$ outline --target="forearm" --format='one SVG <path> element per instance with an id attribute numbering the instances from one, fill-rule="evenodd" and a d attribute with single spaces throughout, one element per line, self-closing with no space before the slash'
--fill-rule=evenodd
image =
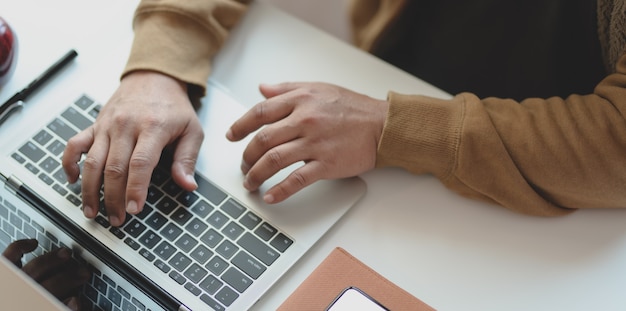
<path id="1" fill-rule="evenodd" d="M 439 100 L 421 96 L 390 95 L 391 106 L 383 136 L 379 144 L 377 166 L 401 166 L 416 174 L 429 173 L 435 175 L 448 187 L 466 196 L 490 201 L 520 212 L 542 215 L 560 215 L 576 208 L 626 207 L 626 134 L 626 58 L 623 56 L 617 73 L 607 78 L 598 85 L 594 93 L 586 96 L 573 95 L 567 98 L 529 99 L 519 103 L 509 100 L 490 98 L 482 100 L 471 94 L 461 94 L 450 100 Z"/>
<path id="2" fill-rule="evenodd" d="M 147 70 L 160 72 L 192 85 L 200 95 L 204 95 L 205 87 L 211 68 L 211 60 L 224 43 L 230 31 L 245 13 L 246 8 L 245 1 L 204 0 L 192 1 L 162 0 L 142 0 L 136 10 L 133 23 L 135 35 L 129 58 L 122 76 L 131 72 L 141 70 Z"/>

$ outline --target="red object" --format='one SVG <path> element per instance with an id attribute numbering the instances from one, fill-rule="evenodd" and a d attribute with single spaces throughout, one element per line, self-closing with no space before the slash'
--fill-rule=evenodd
<path id="1" fill-rule="evenodd" d="M 18 48 L 17 38 L 15 34 L 9 25 L 5 20 L 0 17 L 0 86 L 3 86 L 11 77 L 16 66 L 17 60 L 17 46 Z"/>

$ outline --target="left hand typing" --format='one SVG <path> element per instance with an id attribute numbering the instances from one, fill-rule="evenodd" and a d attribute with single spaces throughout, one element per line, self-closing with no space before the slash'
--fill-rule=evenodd
<path id="1" fill-rule="evenodd" d="M 260 89 L 266 100 L 256 105 L 233 124 L 227 134 L 227 138 L 232 141 L 238 141 L 255 131 L 263 127 L 253 138 L 244 151 L 241 168 L 245 176 L 244 187 L 251 192 L 257 190 L 263 182 L 281 170 L 302 160 L 305 164 L 295 170 L 287 177 L 269 189 L 264 196 L 266 203 L 279 203 L 315 181 L 323 179 L 334 179 L 355 176 L 374 168 L 378 143 L 383 130 L 389 103 L 383 100 L 378 100 L 334 85 L 321 83 L 284 83 L 276 85 L 261 85 Z"/>

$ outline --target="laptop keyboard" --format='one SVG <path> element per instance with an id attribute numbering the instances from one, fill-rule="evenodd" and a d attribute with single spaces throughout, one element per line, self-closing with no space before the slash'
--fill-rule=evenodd
<path id="1" fill-rule="evenodd" d="M 293 244 L 292 239 L 223 191 L 205 177 L 195 174 L 198 189 L 192 192 L 184 191 L 170 177 L 167 170 L 159 165 L 154 171 L 143 211 L 136 215 L 127 214 L 125 223 L 119 227 L 112 227 L 107 219 L 103 200 L 100 205 L 100 212 L 95 221 L 181 286 L 216 310 L 225 310 Z M 61 156 L 67 142 L 73 136 L 93 123 L 102 106 L 84 94 L 68 108 L 10 156 L 79 209 L 82 203 L 80 197 L 80 180 L 74 184 L 68 184 L 61 163 Z"/>

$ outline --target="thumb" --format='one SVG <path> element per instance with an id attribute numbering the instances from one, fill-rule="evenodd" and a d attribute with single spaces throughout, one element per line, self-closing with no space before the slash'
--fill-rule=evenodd
<path id="1" fill-rule="evenodd" d="M 271 84 L 260 84 L 259 89 L 262 95 L 267 99 L 289 92 L 300 87 L 300 83 L 286 82 L 287 83 Z"/>

